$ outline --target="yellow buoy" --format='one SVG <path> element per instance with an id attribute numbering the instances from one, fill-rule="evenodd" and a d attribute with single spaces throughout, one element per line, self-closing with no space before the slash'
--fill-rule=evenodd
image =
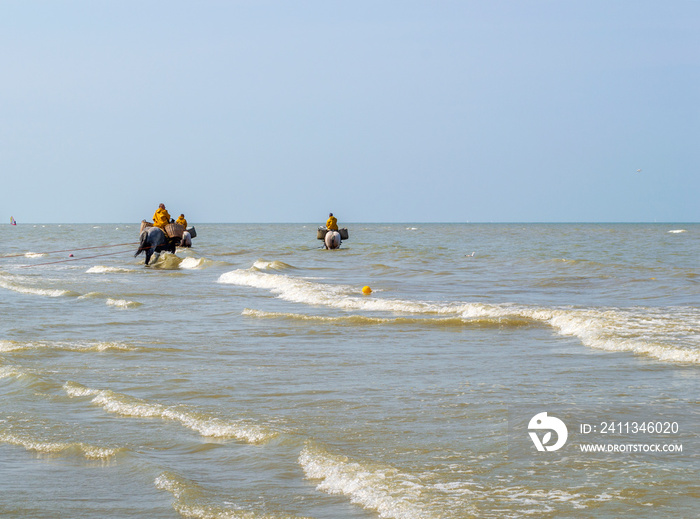
<path id="1" fill-rule="evenodd" d="M 366 295 L 368 295 L 372 293 L 372 289 L 368 286 L 364 286 L 362 289 L 362 293 Z"/>

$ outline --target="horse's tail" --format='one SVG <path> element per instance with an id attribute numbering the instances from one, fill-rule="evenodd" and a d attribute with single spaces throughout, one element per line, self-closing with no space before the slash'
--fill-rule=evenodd
<path id="1" fill-rule="evenodd" d="M 140 242 L 139 247 L 136 252 L 135 251 L 134 257 L 138 256 L 140 253 L 146 250 L 151 247 L 148 244 L 148 235 L 146 231 L 142 231 L 140 235 Z"/>

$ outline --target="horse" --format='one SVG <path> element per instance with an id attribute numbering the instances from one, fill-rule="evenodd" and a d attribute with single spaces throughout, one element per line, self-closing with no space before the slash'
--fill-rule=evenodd
<path id="1" fill-rule="evenodd" d="M 325 234 L 324 241 L 326 249 L 339 249 L 341 242 L 341 236 L 339 232 L 330 230 Z"/>
<path id="2" fill-rule="evenodd" d="M 148 265 L 153 254 L 156 254 L 156 260 L 161 251 L 166 251 L 174 254 L 176 249 L 176 242 L 180 240 L 170 240 L 161 228 L 152 226 L 154 227 L 147 227 L 140 233 L 140 244 L 138 249 L 134 255 L 134 257 L 138 256 L 142 251 L 146 253 L 145 265 Z"/>

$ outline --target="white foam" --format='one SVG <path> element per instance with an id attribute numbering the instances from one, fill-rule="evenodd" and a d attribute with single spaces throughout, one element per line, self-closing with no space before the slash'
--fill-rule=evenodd
<path id="1" fill-rule="evenodd" d="M 125 273 L 132 272 L 132 270 L 123 268 L 115 267 L 101 266 L 97 265 L 88 269 L 85 273 L 96 273 L 100 274 L 107 273 Z"/>
<path id="2" fill-rule="evenodd" d="M 502 319 L 525 319 L 545 323 L 564 335 L 576 336 L 588 347 L 610 351 L 623 351 L 650 356 L 662 361 L 700 364 L 700 344 L 698 340 L 698 324 L 700 320 L 700 312 L 693 309 L 661 309 L 647 308 L 629 309 L 601 308 L 597 309 L 547 308 L 508 304 L 488 305 L 479 303 L 412 301 L 363 296 L 358 288 L 345 285 L 333 285 L 285 275 L 261 272 L 256 269 L 239 269 L 221 275 L 217 282 L 265 289 L 285 300 L 297 303 L 335 308 L 348 311 L 390 312 L 459 317 L 468 320 L 483 318 Z M 684 336 L 678 336 L 681 330 L 686 330 Z M 254 317 L 262 315 L 251 313 Z"/>
<path id="3" fill-rule="evenodd" d="M 180 478 L 169 472 L 163 472 L 154 481 L 156 488 L 170 492 L 177 500 L 187 491 L 187 484 Z"/>
<path id="4" fill-rule="evenodd" d="M 0 366 L 0 379 L 5 378 L 22 378 L 26 374 L 12 366 Z"/>
<path id="5" fill-rule="evenodd" d="M 25 349 L 24 344 L 16 341 L 12 341 L 2 340 L 0 343 L 0 352 L 5 352 L 20 351 Z"/>
<path id="6" fill-rule="evenodd" d="M 81 442 L 74 443 L 41 441 L 37 439 L 9 434 L 4 433 L 0 433 L 0 442 L 22 447 L 29 450 L 45 454 L 60 454 L 68 452 L 77 452 L 88 459 L 107 459 L 116 455 L 122 449 L 118 448 L 107 448 L 88 444 Z"/>
<path id="7" fill-rule="evenodd" d="M 179 263 L 179 268 L 184 269 L 197 269 L 201 268 L 204 264 L 204 258 L 195 258 L 189 257 L 184 259 Z"/>
<path id="8" fill-rule="evenodd" d="M 440 306 L 417 302 L 369 298 L 361 294 L 361 288 L 344 285 L 332 285 L 313 282 L 305 279 L 292 277 L 280 274 L 274 274 L 264 273 L 257 270 L 244 270 L 240 269 L 220 275 L 218 283 L 255 287 L 269 290 L 282 299 L 299 303 L 328 306 L 348 310 L 385 311 L 420 313 L 436 313 Z"/>
<path id="9" fill-rule="evenodd" d="M 394 468 L 386 466 L 364 464 L 351 461 L 344 457 L 332 455 L 320 448 L 307 445 L 301 452 L 298 460 L 308 479 L 320 480 L 316 489 L 331 494 L 341 494 L 347 496 L 351 502 L 367 509 L 376 511 L 381 518 L 412 519 L 427 517 L 424 504 L 420 500 L 423 493 L 427 488 L 415 477 L 402 473 Z"/>
<path id="10" fill-rule="evenodd" d="M 21 284 L 8 281 L 4 279 L 0 279 L 0 287 L 20 293 L 50 297 L 60 297 L 73 293 L 67 290 L 55 289 L 49 289 L 29 287 Z"/>
<path id="11" fill-rule="evenodd" d="M 108 306 L 115 306 L 119 308 L 134 308 L 138 307 L 142 305 L 142 303 L 120 299 L 114 299 L 110 298 L 105 301 Z"/>
<path id="12" fill-rule="evenodd" d="M 74 382 L 69 381 L 64 384 L 63 388 L 67 395 L 72 398 L 77 397 L 91 396 L 95 395 L 100 391 L 93 389 L 91 389 Z"/>
<path id="13" fill-rule="evenodd" d="M 181 409 L 176 406 L 168 406 L 158 403 L 154 403 L 108 390 L 99 390 L 87 388 L 74 382 L 67 382 L 63 387 L 68 396 L 73 397 L 93 396 L 91 402 L 109 412 L 129 417 L 148 418 L 157 418 L 177 421 L 186 427 L 206 437 L 233 438 L 250 443 L 260 443 L 274 437 L 277 433 L 261 425 L 245 422 L 241 420 L 235 421 L 222 419 L 204 414 Z"/>
<path id="14" fill-rule="evenodd" d="M 670 230 L 667 232 L 676 234 L 681 233 L 685 233 L 688 231 L 684 229 L 680 229 L 676 230 Z"/>
<path id="15" fill-rule="evenodd" d="M 546 309 L 535 310 L 523 309 L 519 310 L 525 315 L 549 324 L 561 334 L 575 336 L 586 346 L 603 350 L 628 352 L 647 355 L 663 361 L 700 364 L 700 349 L 693 348 L 690 341 L 678 341 L 675 335 L 687 326 L 687 322 L 693 316 L 686 316 L 686 322 L 674 318 L 672 313 L 653 315 L 653 309 L 646 308 L 642 310 L 605 309 L 587 310 L 563 309 L 556 310 Z M 683 311 L 678 309 L 673 313 L 679 313 Z"/>
<path id="16" fill-rule="evenodd" d="M 540 516 L 546 514 L 550 514 L 555 511 L 552 503 L 567 503 L 573 510 L 594 509 L 598 507 L 598 503 L 612 500 L 620 497 L 605 493 L 594 495 L 590 495 L 559 489 L 538 489 L 515 485 L 516 486 L 497 486 L 488 490 L 488 494 L 482 497 L 487 498 L 495 498 L 509 502 L 518 504 L 520 514 L 516 517 L 529 516 Z"/>
<path id="17" fill-rule="evenodd" d="M 133 351 L 138 349 L 123 343 L 113 342 L 61 342 L 39 341 L 24 342 L 14 341 L 0 341 L 0 352 L 6 352 L 47 349 L 48 350 L 59 350 L 81 352 L 95 352 L 93 351 L 103 352 L 111 350 Z"/>

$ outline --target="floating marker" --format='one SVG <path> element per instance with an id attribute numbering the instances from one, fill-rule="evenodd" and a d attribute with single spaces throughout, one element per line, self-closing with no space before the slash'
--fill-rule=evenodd
<path id="1" fill-rule="evenodd" d="M 364 286 L 362 289 L 362 293 L 366 295 L 368 295 L 372 293 L 372 289 L 368 286 Z"/>
<path id="2" fill-rule="evenodd" d="M 70 255 L 69 253 L 69 257 L 73 257 L 75 256 L 71 253 Z"/>

